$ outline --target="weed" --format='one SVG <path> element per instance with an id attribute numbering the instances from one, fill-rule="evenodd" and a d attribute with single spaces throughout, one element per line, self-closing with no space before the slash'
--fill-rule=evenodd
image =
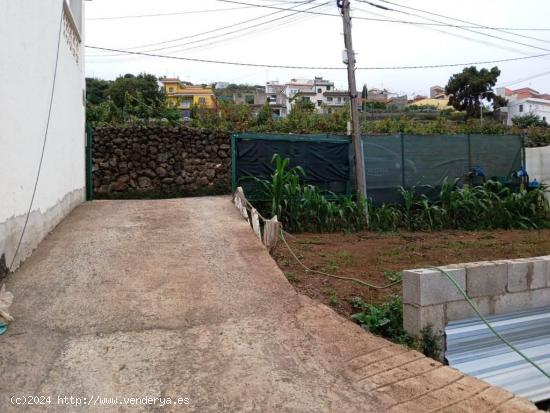
<path id="1" fill-rule="evenodd" d="M 328 298 L 329 304 L 329 305 L 333 306 L 337 306 L 340 302 L 335 290 L 333 288 L 329 287 L 325 287 L 321 289 L 321 293 L 326 297 Z"/>
<path id="2" fill-rule="evenodd" d="M 337 272 L 339 267 L 338 266 L 335 260 L 331 258 L 328 261 L 324 268 L 325 270 L 325 272 L 332 273 Z"/>
<path id="3" fill-rule="evenodd" d="M 340 262 L 341 263 L 345 265 L 350 264 L 352 256 L 351 252 L 343 250 L 344 251 L 341 251 L 337 252 L 337 256 Z"/>
<path id="4" fill-rule="evenodd" d="M 434 359 L 439 359 L 441 352 L 441 339 L 440 335 L 434 333 L 431 325 L 429 325 L 420 331 L 420 335 L 418 339 L 418 349 L 425 355 Z"/>
<path id="5" fill-rule="evenodd" d="M 339 305 L 339 300 L 337 296 L 335 295 L 333 295 L 329 297 L 329 305 L 330 305 L 334 307 Z"/>
<path id="6" fill-rule="evenodd" d="M 352 308 L 356 309 L 363 310 L 367 305 L 364 300 L 360 297 L 353 297 L 349 299 L 349 302 Z"/>
<path id="7" fill-rule="evenodd" d="M 398 271 L 385 271 L 384 270 L 383 275 L 386 279 L 392 283 L 396 282 L 401 281 L 402 277 L 402 273 Z"/>
<path id="8" fill-rule="evenodd" d="M 353 315 L 352 318 L 365 329 L 371 333 L 379 335 L 397 343 L 412 346 L 414 343 L 414 338 L 407 334 L 403 327 L 403 320 L 402 301 L 400 296 L 392 296 L 389 300 L 382 304 L 378 305 L 366 305 L 362 311 Z"/>
<path id="9" fill-rule="evenodd" d="M 293 272 L 284 272 L 284 274 L 287 279 L 290 283 L 296 283 L 301 281 L 299 275 Z"/>

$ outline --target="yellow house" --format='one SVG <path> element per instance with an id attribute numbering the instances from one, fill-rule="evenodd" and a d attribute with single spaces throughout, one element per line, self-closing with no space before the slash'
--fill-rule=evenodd
<path id="1" fill-rule="evenodd" d="M 448 97 L 443 98 L 434 99 L 436 98 L 429 98 L 423 99 L 416 101 L 414 101 L 407 106 L 433 106 L 437 108 L 437 110 L 442 110 L 451 108 L 449 105 L 449 101 Z"/>
<path id="2" fill-rule="evenodd" d="M 161 80 L 164 87 L 164 92 L 168 102 L 176 106 L 181 109 L 188 109 L 193 105 L 201 106 L 207 108 L 216 108 L 216 99 L 212 88 L 192 85 L 187 85 L 182 83 L 179 78 L 166 78 Z"/>

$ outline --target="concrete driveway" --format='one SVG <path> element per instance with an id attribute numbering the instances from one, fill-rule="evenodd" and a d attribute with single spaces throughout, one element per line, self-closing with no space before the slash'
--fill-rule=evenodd
<path id="1" fill-rule="evenodd" d="M 0 339 L 0 412 L 44 411 L 155 412 L 378 412 L 390 411 L 517 412 L 534 410 L 530 404 L 409 350 L 370 335 L 324 306 L 297 294 L 226 196 L 168 200 L 126 201 L 95 201 L 81 205 L 52 232 L 20 269 L 7 280 L 7 287 L 16 296 L 10 312 L 17 319 Z M 12 404 L 32 395 L 43 405 L 25 406 Z"/>

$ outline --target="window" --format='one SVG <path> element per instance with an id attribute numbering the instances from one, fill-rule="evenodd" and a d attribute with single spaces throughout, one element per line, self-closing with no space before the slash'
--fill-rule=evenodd
<path id="1" fill-rule="evenodd" d="M 542 118 L 543 122 L 546 122 L 546 118 L 544 115 Z"/>
<path id="2" fill-rule="evenodd" d="M 245 98 L 245 102 L 248 104 L 254 104 L 254 95 L 246 95 Z"/>
<path id="3" fill-rule="evenodd" d="M 201 105 L 205 105 L 206 103 L 206 98 L 202 96 L 200 96 L 199 99 L 199 104 Z"/>
<path id="4" fill-rule="evenodd" d="M 332 90 L 331 89 L 331 86 L 327 86 L 326 89 L 328 91 Z"/>
<path id="5" fill-rule="evenodd" d="M 174 88 L 173 87 L 169 87 L 168 91 L 169 89 L 169 93 L 173 93 L 174 92 Z"/>
<path id="6" fill-rule="evenodd" d="M 333 98 L 331 97 L 327 97 L 327 101 L 330 102 L 334 101 L 333 100 Z"/>
<path id="7" fill-rule="evenodd" d="M 317 91 L 318 94 L 321 94 L 322 93 L 322 89 L 320 88 L 318 88 Z"/>
<path id="8" fill-rule="evenodd" d="M 523 112 L 523 105 L 519 105 L 519 111 L 520 113 Z"/>
<path id="9" fill-rule="evenodd" d="M 322 100 L 317 100 L 317 105 L 319 108 L 322 104 L 323 103 Z"/>

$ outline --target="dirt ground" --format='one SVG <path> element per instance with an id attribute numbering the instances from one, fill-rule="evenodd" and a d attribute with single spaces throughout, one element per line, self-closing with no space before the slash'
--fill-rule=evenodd
<path id="1" fill-rule="evenodd" d="M 313 269 L 333 274 L 361 279 L 376 285 L 388 285 L 400 271 L 415 268 L 485 260 L 523 258 L 550 254 L 550 230 L 530 231 L 508 230 L 470 232 L 460 231 L 448 231 L 428 233 L 418 232 L 383 233 L 364 232 L 352 234 L 295 234 L 286 238 L 291 247 L 306 266 Z M 355 283 L 335 279 L 305 271 L 296 261 L 285 247 L 284 243 L 280 242 L 272 254 L 289 281 L 294 285 L 298 292 L 331 306 L 341 314 L 348 316 L 357 311 L 352 308 L 350 300 L 357 296 L 369 303 L 377 303 L 385 300 L 388 295 L 401 293 L 400 283 L 389 289 L 375 290 Z"/>

